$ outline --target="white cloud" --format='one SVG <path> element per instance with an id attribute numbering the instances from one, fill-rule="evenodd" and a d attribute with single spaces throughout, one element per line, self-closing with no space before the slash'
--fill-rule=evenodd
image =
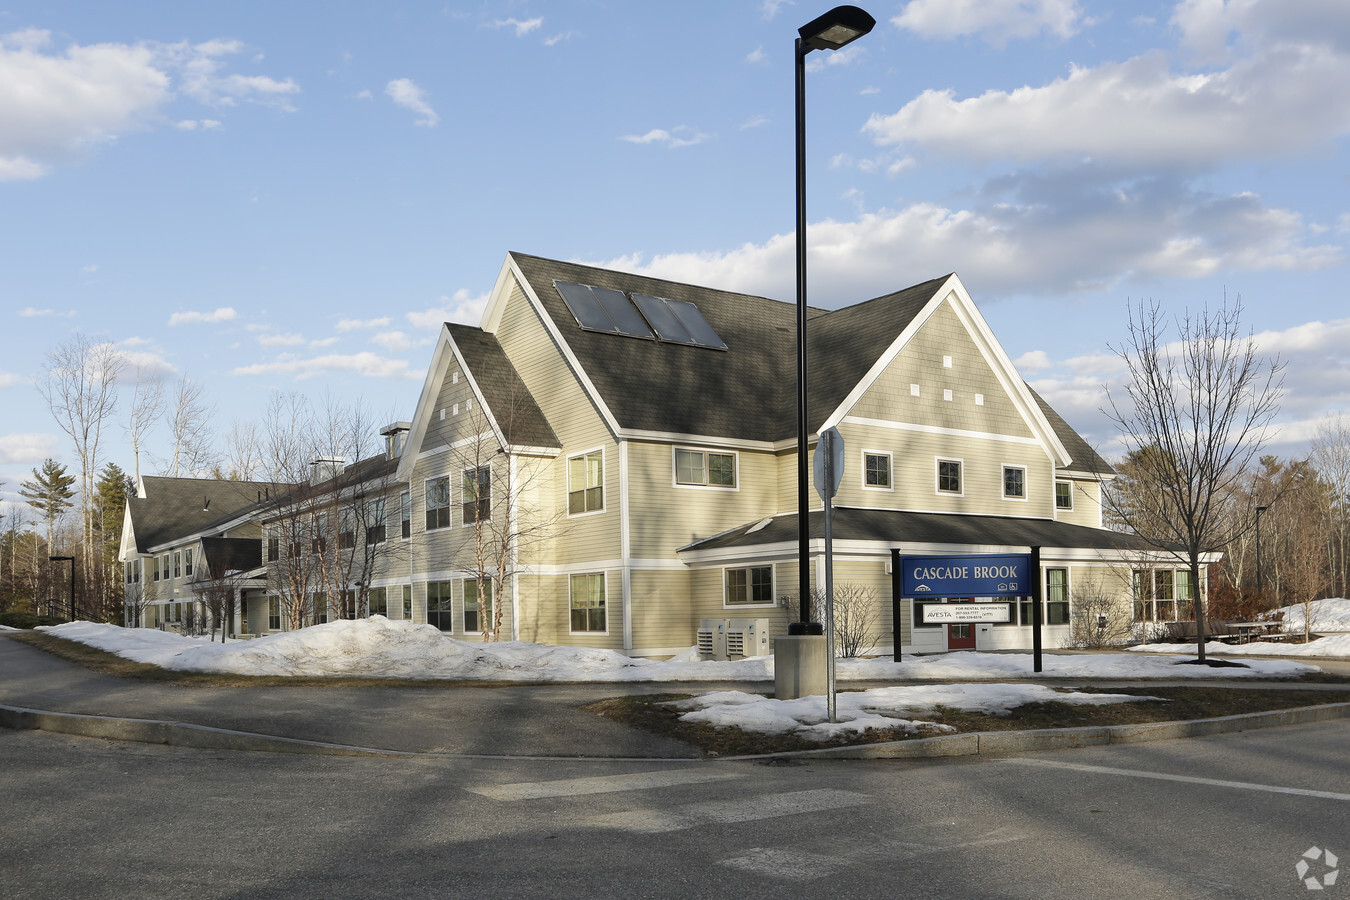
<path id="1" fill-rule="evenodd" d="M 770 121 L 768 117 L 761 115 L 757 115 L 746 121 L 739 126 L 740 130 L 747 130 L 759 127 L 766 124 Z"/>
<path id="2" fill-rule="evenodd" d="M 1066 295 L 1107 288 L 1130 278 L 1201 277 L 1223 270 L 1277 270 L 1319 268 L 1342 261 L 1340 248 L 1302 243 L 1307 234 L 1296 214 L 1265 208 L 1254 195 L 1215 196 L 1193 191 L 1173 180 L 1147 180 L 1099 186 L 1069 180 L 1064 183 L 1009 179 L 1007 193 L 990 197 L 974 209 L 953 209 L 926 202 L 864 215 L 852 222 L 828 221 L 809 224 L 808 243 L 815 301 L 828 307 L 855 302 L 957 269 L 966 285 L 983 297 L 1016 294 Z M 789 233 L 724 252 L 670 254 L 653 257 L 632 256 L 597 263 L 689 283 L 716 284 L 727 289 L 782 298 L 794 296 L 794 235 Z M 1068 204 L 1055 192 L 1074 197 Z M 910 280 L 897 284 L 897 273 Z"/>
<path id="3" fill-rule="evenodd" d="M 808 56 L 806 66 L 808 72 L 818 72 L 828 67 L 835 67 L 848 65 L 860 59 L 866 52 L 866 48 L 857 43 L 843 47 L 839 50 L 820 53 L 814 53 Z"/>
<path id="4" fill-rule="evenodd" d="M 749 53 L 745 58 L 745 62 L 754 65 L 768 65 L 768 57 L 762 46 L 758 46 L 755 50 Z"/>
<path id="5" fill-rule="evenodd" d="M 368 320 L 348 319 L 343 319 L 338 322 L 335 329 L 341 332 L 346 332 L 356 330 L 380 328 L 388 326 L 391 321 L 389 317 L 381 317 Z"/>
<path id="6" fill-rule="evenodd" d="M 340 338 L 333 336 L 325 338 L 312 340 L 308 342 L 308 346 L 315 349 L 324 348 L 332 346 L 339 342 Z"/>
<path id="7" fill-rule="evenodd" d="M 543 42 L 545 46 L 553 47 L 557 44 L 571 39 L 576 34 L 574 31 L 568 30 L 546 38 Z"/>
<path id="8" fill-rule="evenodd" d="M 257 343 L 262 346 L 267 347 L 275 347 L 296 346 L 301 345 L 306 343 L 306 339 L 301 334 L 289 334 L 265 333 L 257 336 Z"/>
<path id="9" fill-rule="evenodd" d="M 1081 11 L 1076 0 L 911 0 L 891 21 L 896 26 L 928 39 L 948 39 L 975 34 L 992 44 L 1001 45 L 1012 39 L 1028 39 L 1047 33 L 1063 39 L 1072 36 L 1078 29 Z"/>
<path id="10" fill-rule="evenodd" d="M 1039 371 L 1050 367 L 1051 363 L 1048 354 L 1042 350 L 1033 350 L 1025 353 L 1014 360 L 1014 364 L 1020 371 Z"/>
<path id="11" fill-rule="evenodd" d="M 953 90 L 928 90 L 891 115 L 874 115 L 864 127 L 881 145 L 917 144 L 938 155 L 984 161 L 1093 160 L 1125 166 L 1170 166 L 1208 169 L 1225 160 L 1273 157 L 1315 146 L 1350 132 L 1350 93 L 1340 87 L 1350 81 L 1350 54 L 1312 43 L 1263 45 L 1258 52 L 1218 71 L 1193 74 L 1172 71 L 1165 56 L 1159 52 L 1091 68 L 1075 66 L 1068 75 L 1043 86 L 989 91 L 977 97 L 957 99 Z"/>
<path id="12" fill-rule="evenodd" d="M 40 465 L 44 459 L 55 456 L 55 452 L 59 442 L 57 436 L 49 434 L 29 433 L 0 435 L 0 464 L 13 465 Z"/>
<path id="13" fill-rule="evenodd" d="M 622 136 L 621 140 L 641 145 L 650 144 L 661 144 L 672 149 L 695 145 L 703 142 L 708 139 L 709 135 L 682 125 L 670 130 L 660 129 L 653 129 L 642 135 L 630 135 Z"/>
<path id="14" fill-rule="evenodd" d="M 297 380 L 304 380 L 324 374 L 337 373 L 347 373 L 378 378 L 421 379 L 425 372 L 412 370 L 406 360 L 391 360 L 370 352 L 346 355 L 329 355 L 307 358 L 286 354 L 271 362 L 239 367 L 232 370 L 231 375 L 257 375 L 268 374 L 291 375 Z"/>
<path id="15" fill-rule="evenodd" d="M 761 14 L 766 21 L 774 19 L 784 5 L 789 6 L 795 5 L 792 0 L 762 0 L 761 7 Z"/>
<path id="16" fill-rule="evenodd" d="M 519 20 L 514 18 L 500 19 L 494 21 L 491 26 L 496 29 L 507 28 L 513 29 L 516 37 L 523 37 L 540 28 L 544 22 L 541 16 L 526 20 Z"/>
<path id="17" fill-rule="evenodd" d="M 127 365 L 121 380 L 123 384 L 133 383 L 138 371 L 144 376 L 153 377 L 166 377 L 176 373 L 177 369 L 158 352 L 151 350 L 131 350 L 122 348 L 141 346 L 151 343 L 143 339 L 134 338 L 120 342 L 118 354 Z"/>
<path id="18" fill-rule="evenodd" d="M 279 81 L 263 76 L 222 75 L 223 57 L 244 49 L 236 42 L 209 41 L 201 44 L 72 44 L 56 50 L 49 31 L 31 29 L 0 35 L 0 180 L 34 179 L 47 174 L 54 165 L 70 162 L 99 144 L 128 133 L 165 123 L 162 109 L 173 100 L 176 90 L 200 102 L 228 106 L 243 100 L 290 108 L 288 99 L 300 90 L 290 79 Z M 187 120 L 203 128 L 217 127 L 216 119 Z"/>
<path id="19" fill-rule="evenodd" d="M 389 81 L 384 92 L 395 104 L 419 115 L 414 124 L 420 126 L 433 127 L 439 122 L 439 116 L 426 100 L 423 90 L 410 79 L 404 78 Z"/>
<path id="20" fill-rule="evenodd" d="M 0 388 L 8 388 L 19 384 L 21 380 L 19 376 L 12 373 L 0 372 Z"/>
<path id="21" fill-rule="evenodd" d="M 223 124 L 219 120 L 205 119 L 197 120 L 189 119 L 180 121 L 175 124 L 176 129 L 187 131 L 204 130 L 219 130 L 223 128 Z"/>
<path id="22" fill-rule="evenodd" d="M 445 322 L 453 322 L 476 325 L 480 322 L 488 299 L 488 294 L 473 296 L 465 289 L 459 289 L 453 296 L 440 298 L 440 305 L 423 311 L 406 313 L 406 318 L 416 329 L 438 335 L 441 327 Z"/>
<path id="23" fill-rule="evenodd" d="M 191 311 L 183 312 L 178 312 L 171 315 L 168 321 L 170 327 L 187 324 L 210 324 L 231 321 L 237 318 L 237 313 L 233 308 L 222 307 L 210 312 Z"/>
<path id="24" fill-rule="evenodd" d="M 425 337 L 415 341 L 402 331 L 391 331 L 377 334 L 370 339 L 372 343 L 376 344 L 393 353 L 401 353 L 415 346 L 425 346 L 435 342 L 433 337 Z"/>

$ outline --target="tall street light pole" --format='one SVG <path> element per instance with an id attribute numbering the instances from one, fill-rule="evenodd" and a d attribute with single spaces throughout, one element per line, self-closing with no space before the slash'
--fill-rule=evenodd
<path id="1" fill-rule="evenodd" d="M 53 562 L 69 561 L 71 565 L 69 596 L 69 620 L 73 622 L 75 619 L 75 556 L 67 556 L 51 555 L 48 559 Z"/>
<path id="2" fill-rule="evenodd" d="M 800 28 L 795 44 L 796 221 L 797 385 L 797 420 L 800 622 L 789 626 L 789 634 L 821 633 L 821 625 L 811 622 L 811 583 L 809 567 L 809 488 L 807 383 L 807 336 L 806 215 L 805 58 L 808 53 L 817 49 L 837 50 L 870 32 L 875 25 L 874 17 L 856 6 L 839 6 Z"/>

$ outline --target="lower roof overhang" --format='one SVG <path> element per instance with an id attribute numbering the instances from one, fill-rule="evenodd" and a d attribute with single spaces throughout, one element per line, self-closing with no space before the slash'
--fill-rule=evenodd
<path id="1" fill-rule="evenodd" d="M 1087 563 L 1174 562 L 1186 558 L 1182 547 L 1157 547 L 1136 535 L 1038 518 L 933 513 L 867 508 L 837 507 L 833 516 L 833 552 L 837 555 L 887 555 L 895 548 L 908 555 L 982 553 L 1025 553 L 1040 546 L 1043 558 Z M 798 515 L 789 513 L 746 524 L 678 548 L 679 558 L 692 567 L 723 565 L 744 560 L 793 559 L 798 552 Z M 824 513 L 818 510 L 809 514 L 810 553 L 824 553 Z M 1218 563 L 1221 552 L 1202 553 L 1201 563 Z"/>

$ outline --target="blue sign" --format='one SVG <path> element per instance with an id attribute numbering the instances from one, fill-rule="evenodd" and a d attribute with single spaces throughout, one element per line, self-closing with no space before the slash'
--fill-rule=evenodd
<path id="1" fill-rule="evenodd" d="M 1007 597 L 1030 596 L 1033 589 L 1030 555 L 979 555 L 901 558 L 901 597 Z"/>

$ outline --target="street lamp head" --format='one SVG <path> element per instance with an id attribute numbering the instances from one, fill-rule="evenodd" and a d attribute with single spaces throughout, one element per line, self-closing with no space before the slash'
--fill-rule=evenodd
<path id="1" fill-rule="evenodd" d="M 837 50 L 870 32 L 876 24 L 875 19 L 865 11 L 855 6 L 845 5 L 833 9 L 799 29 L 799 34 L 807 51 L 814 49 L 826 49 Z"/>

